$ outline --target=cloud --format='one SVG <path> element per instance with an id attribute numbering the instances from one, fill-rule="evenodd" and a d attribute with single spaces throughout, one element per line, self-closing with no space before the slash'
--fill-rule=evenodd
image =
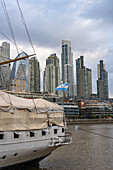
<path id="1" fill-rule="evenodd" d="M 24 0 L 19 2 L 23 12 L 30 35 L 37 52 L 37 55 L 43 70 L 44 68 L 43 60 L 45 64 L 46 59 L 51 53 L 56 52 L 60 59 L 61 53 L 61 40 L 66 39 L 71 41 L 72 45 L 72 49 L 74 56 L 74 66 L 75 64 L 75 59 L 81 55 L 85 55 L 85 60 L 86 66 L 92 69 L 93 79 L 93 88 L 96 92 L 96 81 L 97 77 L 96 70 L 100 59 L 103 59 L 109 74 L 109 82 L 110 96 L 113 96 L 113 88 L 111 84 L 112 78 L 113 69 L 112 65 L 113 59 L 112 60 L 113 52 L 112 48 L 113 44 L 113 9 L 112 11 L 113 1 L 111 0 L 53 0 L 55 1 L 49 0 L 42 0 L 44 1 L 36 0 L 28 1 Z M 18 45 L 26 52 L 33 53 L 33 51 L 31 47 L 24 27 L 21 21 L 20 13 L 17 6 L 16 1 L 10 0 L 11 1 L 6 1 L 6 3 L 9 14 L 14 31 L 16 40 Z M 8 26 L 5 19 L 2 7 L 0 5 L 0 20 L 2 24 L 0 26 L 0 30 L 1 30 L 12 39 L 10 34 L 8 30 Z M 1 39 L 4 39 L 4 36 L 0 36 Z"/>
<path id="2" fill-rule="evenodd" d="M 93 10 L 98 6 L 99 9 L 100 6 L 103 1 L 101 0 L 97 1 L 87 0 L 72 0 L 71 2 L 68 0 L 64 0 L 62 1 L 58 0 L 50 1 L 46 0 L 42 1 L 37 0 L 30 1 L 29 3 L 25 0 L 20 3 L 27 24 L 32 38 L 34 43 L 39 47 L 44 46 L 49 48 L 53 47 L 53 48 L 58 46 L 59 42 L 63 39 L 69 39 L 74 43 L 72 44 L 76 44 L 76 48 L 81 48 L 81 46 L 85 48 L 91 48 L 91 44 L 93 49 L 95 45 L 102 44 L 102 39 L 104 42 L 106 38 L 108 39 L 111 34 L 112 30 L 113 29 L 108 28 L 107 24 L 105 24 L 102 17 L 94 17 L 99 15 L 97 14 L 96 16 L 95 12 L 90 13 Z M 15 6 L 14 4 L 15 9 L 9 8 L 9 13 L 11 12 L 10 16 L 14 22 L 14 27 L 15 35 L 19 42 L 29 43 L 28 42 L 26 36 L 26 34 L 21 22 L 20 15 L 15 3 Z M 10 8 L 11 4 L 7 6 Z M 111 33 L 107 33 L 106 30 L 110 32 Z M 14 14 L 14 13 L 18 15 L 14 15 Z M 101 9 L 100 12 L 101 14 Z"/>
<path id="3" fill-rule="evenodd" d="M 112 25 L 113 17 L 113 11 L 112 9 L 113 5 L 113 1 L 111 0 L 106 0 L 108 1 L 104 0 L 97 0 L 99 1 L 95 0 L 96 1 L 92 0 L 91 2 L 93 2 L 88 4 L 90 5 L 85 6 L 85 9 L 87 10 L 83 11 L 82 16 L 87 18 L 91 18 L 100 19 L 100 18 L 102 19 L 108 24 Z"/>

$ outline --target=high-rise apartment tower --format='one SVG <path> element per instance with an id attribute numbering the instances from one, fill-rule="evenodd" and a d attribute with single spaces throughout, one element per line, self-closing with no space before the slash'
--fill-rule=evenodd
<path id="1" fill-rule="evenodd" d="M 6 65 L 1 65 L 0 68 L 0 87 L 1 89 L 5 89 L 7 86 L 7 81 L 9 80 L 10 72 L 10 64 L 4 64 Z M 0 62 L 2 62 L 6 61 L 10 59 L 10 44 L 6 42 L 4 42 L 3 42 L 1 47 L 0 45 Z"/>
<path id="2" fill-rule="evenodd" d="M 37 57 L 32 57 L 29 61 L 29 76 L 30 88 L 30 92 L 39 92 L 40 90 L 40 68 L 39 61 L 35 58 Z"/>
<path id="3" fill-rule="evenodd" d="M 105 69 L 105 64 L 103 64 L 103 60 L 100 60 L 100 64 L 97 65 L 98 74 L 97 87 L 97 94 L 98 98 L 108 98 L 108 73 Z"/>
<path id="4" fill-rule="evenodd" d="M 60 92 L 56 92 L 55 89 L 60 83 L 60 73 L 59 60 L 57 56 L 56 57 L 56 53 L 52 54 L 46 59 L 46 67 L 44 72 L 43 83 L 43 90 L 48 92 L 51 93 L 58 93 Z"/>
<path id="5" fill-rule="evenodd" d="M 85 67 L 84 64 L 84 58 L 83 56 L 79 56 L 81 57 L 77 59 L 76 62 L 76 73 L 77 89 L 77 96 L 80 97 L 88 97 L 86 98 L 90 97 L 91 93 L 92 95 L 92 73 L 91 69 Z"/>
<path id="6" fill-rule="evenodd" d="M 66 40 L 62 40 L 62 50 L 61 59 L 62 75 L 62 79 L 63 83 L 69 83 L 69 87 L 68 89 L 67 96 L 72 97 L 73 97 L 73 82 L 74 84 L 73 77 L 73 53 L 71 51 L 71 42 Z"/>

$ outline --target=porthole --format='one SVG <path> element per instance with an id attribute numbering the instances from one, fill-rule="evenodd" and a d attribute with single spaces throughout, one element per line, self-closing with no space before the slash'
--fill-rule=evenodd
<path id="1" fill-rule="evenodd" d="M 45 136 L 46 135 L 46 131 L 42 131 L 42 136 Z"/>
<path id="2" fill-rule="evenodd" d="M 57 134 L 57 129 L 54 129 L 54 134 Z"/>
<path id="3" fill-rule="evenodd" d="M 62 128 L 62 133 L 64 133 L 64 128 Z"/>
<path id="4" fill-rule="evenodd" d="M 14 156 L 17 156 L 18 154 L 19 153 L 15 153 Z"/>
<path id="5" fill-rule="evenodd" d="M 35 133 L 30 131 L 30 137 L 34 137 L 35 135 Z"/>
<path id="6" fill-rule="evenodd" d="M 15 132 L 14 133 L 14 138 L 19 138 L 19 134 Z"/>
<path id="7" fill-rule="evenodd" d="M 33 152 L 37 152 L 36 148 L 34 151 L 33 149 Z"/>
<path id="8" fill-rule="evenodd" d="M 0 139 L 3 139 L 4 135 L 5 134 L 0 134 Z"/>
<path id="9" fill-rule="evenodd" d="M 5 155 L 1 158 L 4 159 L 6 158 L 6 155 Z"/>

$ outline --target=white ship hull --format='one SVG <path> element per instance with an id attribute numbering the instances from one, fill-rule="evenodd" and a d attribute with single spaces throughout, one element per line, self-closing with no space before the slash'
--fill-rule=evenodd
<path id="1" fill-rule="evenodd" d="M 3 139 L 0 139 L 0 168 L 5 167 L 16 164 L 25 162 L 36 159 L 39 161 L 50 154 L 54 150 L 58 147 L 62 145 L 71 143 L 71 136 L 65 136 L 65 127 L 53 126 L 52 127 L 45 129 L 42 130 L 22 131 L 17 132 L 17 131 L 0 132 L 1 137 L 0 138 L 2 138 L 2 133 L 3 135 Z"/>
<path id="2" fill-rule="evenodd" d="M 0 92 L 0 146 L 0 168 L 25 162 L 37 159 L 39 163 L 39 161 L 50 154 L 50 153 L 58 147 L 62 145 L 71 143 L 71 138 L 72 137 L 67 134 L 66 133 L 66 129 L 65 125 L 63 108 L 54 103 L 51 103 L 45 100 L 41 99 L 35 99 L 33 100 L 20 98 L 10 95 L 7 94 L 1 91 Z"/>

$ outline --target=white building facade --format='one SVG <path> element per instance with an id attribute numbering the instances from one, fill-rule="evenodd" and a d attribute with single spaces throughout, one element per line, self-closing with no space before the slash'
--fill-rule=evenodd
<path id="1" fill-rule="evenodd" d="M 59 60 L 57 56 L 56 57 L 56 53 L 53 54 L 51 54 L 46 60 L 46 67 L 44 72 L 43 83 L 43 90 L 48 92 L 52 94 L 52 93 L 55 94 L 55 93 L 58 94 L 60 93 L 55 91 L 56 87 L 60 84 L 60 73 Z"/>

